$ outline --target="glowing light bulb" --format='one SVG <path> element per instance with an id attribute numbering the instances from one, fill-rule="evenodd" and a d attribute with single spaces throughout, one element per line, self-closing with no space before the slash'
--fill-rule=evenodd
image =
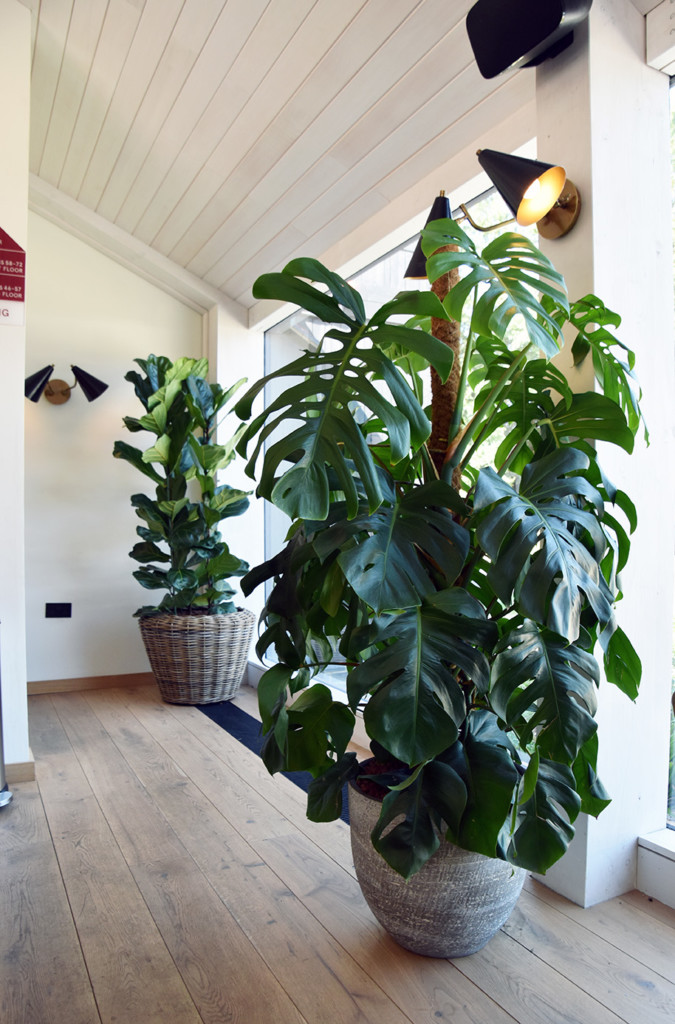
<path id="1" fill-rule="evenodd" d="M 530 185 L 524 193 L 523 198 L 529 200 L 538 201 L 542 188 L 541 180 L 537 177 Z"/>
<path id="2" fill-rule="evenodd" d="M 565 172 L 562 167 L 556 166 L 548 169 L 530 184 L 524 194 L 516 215 L 517 222 L 523 226 L 531 225 L 540 219 L 552 208 L 559 196 L 564 186 L 565 180 Z"/>

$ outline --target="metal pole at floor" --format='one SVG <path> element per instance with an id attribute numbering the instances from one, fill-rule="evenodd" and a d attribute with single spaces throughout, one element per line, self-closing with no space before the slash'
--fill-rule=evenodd
<path id="1" fill-rule="evenodd" d="M 13 797 L 12 793 L 9 789 L 6 781 L 3 744 L 2 704 L 1 681 L 0 678 L 0 808 L 10 803 Z"/>

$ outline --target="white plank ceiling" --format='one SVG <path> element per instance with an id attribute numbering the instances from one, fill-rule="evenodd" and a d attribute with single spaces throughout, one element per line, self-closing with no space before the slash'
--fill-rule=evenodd
<path id="1" fill-rule="evenodd" d="M 320 256 L 476 138 L 476 126 L 486 128 L 527 99 L 533 87 L 532 71 L 485 82 L 475 65 L 463 22 L 472 0 L 21 0 L 33 14 L 30 171 L 45 189 L 121 230 L 244 306 L 252 305 L 251 286 L 258 273 L 279 268 L 297 253 Z"/>

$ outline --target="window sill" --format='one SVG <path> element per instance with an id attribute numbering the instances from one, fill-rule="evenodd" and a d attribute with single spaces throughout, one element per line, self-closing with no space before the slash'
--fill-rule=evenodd
<path id="1" fill-rule="evenodd" d="M 675 908 L 675 830 L 663 829 L 638 838 L 638 855 L 637 886 L 639 890 L 671 907 Z"/>

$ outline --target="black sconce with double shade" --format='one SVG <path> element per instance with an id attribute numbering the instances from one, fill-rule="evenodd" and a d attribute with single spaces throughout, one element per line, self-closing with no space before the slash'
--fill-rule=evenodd
<path id="1" fill-rule="evenodd" d="M 25 397 L 36 403 L 43 395 L 52 404 L 63 404 L 69 400 L 71 391 L 78 385 L 89 402 L 95 401 L 108 387 L 106 384 L 78 366 L 70 365 L 76 381 L 71 385 L 60 379 L 52 378 L 54 363 L 25 378 Z"/>

